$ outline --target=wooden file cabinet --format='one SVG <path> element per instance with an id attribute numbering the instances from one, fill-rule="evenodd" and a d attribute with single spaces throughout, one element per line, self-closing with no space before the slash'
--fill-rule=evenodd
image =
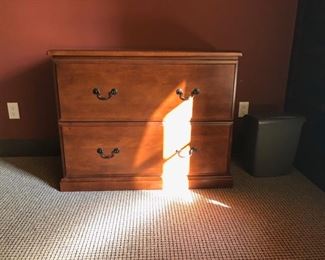
<path id="1" fill-rule="evenodd" d="M 177 182 L 186 181 L 189 188 L 205 188 L 232 185 L 232 178 L 229 172 L 229 165 L 237 69 L 239 53 L 199 52 L 157 52 L 117 51 L 67 51 L 53 50 L 48 52 L 54 61 L 58 110 L 58 120 L 60 132 L 62 157 L 64 173 L 60 186 L 62 191 L 128 189 L 158 189 L 167 183 L 166 178 L 171 178 L 177 187 Z"/>

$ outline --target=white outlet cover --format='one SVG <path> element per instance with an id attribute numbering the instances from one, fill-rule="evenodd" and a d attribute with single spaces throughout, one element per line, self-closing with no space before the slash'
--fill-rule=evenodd
<path id="1" fill-rule="evenodd" d="M 18 104 L 17 102 L 8 102 L 7 104 L 9 119 L 20 119 L 20 116 Z"/>
<path id="2" fill-rule="evenodd" d="M 248 114 L 249 110 L 249 102 L 247 101 L 243 101 L 245 102 L 239 102 L 239 106 L 238 115 L 239 118 L 243 117 Z"/>

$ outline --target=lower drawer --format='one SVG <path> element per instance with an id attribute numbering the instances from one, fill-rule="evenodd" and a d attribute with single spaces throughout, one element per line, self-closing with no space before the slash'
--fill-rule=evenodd
<path id="1" fill-rule="evenodd" d="M 61 125 L 61 132 L 63 140 L 63 146 L 65 169 L 65 178 L 87 178 L 133 176 L 163 177 L 165 175 L 225 175 L 228 171 L 228 161 L 230 149 L 231 124 L 211 123 L 189 123 L 167 124 L 151 122 L 152 123 L 73 123 Z"/>

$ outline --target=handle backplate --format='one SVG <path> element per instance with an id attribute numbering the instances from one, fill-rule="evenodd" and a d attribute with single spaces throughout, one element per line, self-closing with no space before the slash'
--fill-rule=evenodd
<path id="1" fill-rule="evenodd" d="M 113 88 L 109 91 L 107 96 L 102 96 L 100 90 L 98 88 L 94 88 L 93 90 L 93 94 L 97 96 L 96 97 L 100 100 L 107 100 L 118 94 L 118 90 L 115 88 Z"/>
<path id="2" fill-rule="evenodd" d="M 185 97 L 184 92 L 183 90 L 179 88 L 179 89 L 176 90 L 176 94 L 178 95 L 181 100 L 187 100 L 191 97 L 193 98 L 195 96 L 199 95 L 201 91 L 200 90 L 199 88 L 195 88 L 191 91 L 191 95 L 187 97 Z"/>
<path id="3" fill-rule="evenodd" d="M 118 148 L 114 148 L 109 155 L 105 155 L 104 149 L 103 148 L 99 148 L 98 147 L 97 152 L 100 156 L 101 158 L 106 159 L 110 159 L 114 157 L 114 156 L 120 152 L 120 149 Z"/>

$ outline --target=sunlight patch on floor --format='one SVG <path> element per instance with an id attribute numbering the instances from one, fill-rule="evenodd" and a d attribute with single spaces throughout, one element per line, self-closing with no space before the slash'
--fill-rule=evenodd
<path id="1" fill-rule="evenodd" d="M 232 208 L 230 206 L 219 201 L 211 199 L 207 199 L 207 202 L 214 205 L 220 206 L 226 208 Z"/>

